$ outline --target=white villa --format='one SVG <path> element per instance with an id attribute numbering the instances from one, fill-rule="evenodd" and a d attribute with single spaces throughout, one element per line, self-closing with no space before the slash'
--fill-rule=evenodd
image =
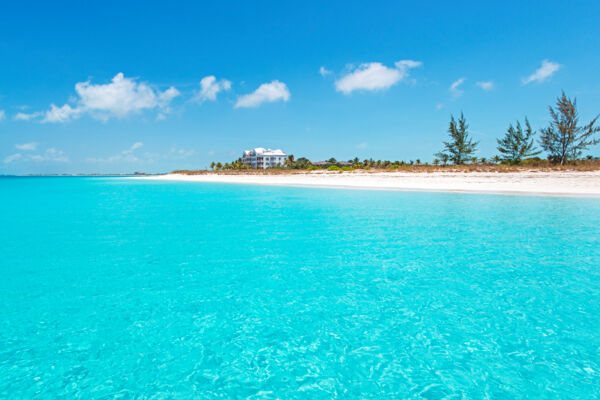
<path id="1" fill-rule="evenodd" d="M 264 169 L 276 166 L 280 166 L 284 165 L 287 155 L 280 149 L 275 150 L 262 148 L 261 147 L 250 150 L 243 151 L 242 162 L 245 164 L 249 165 L 253 168 L 257 168 Z"/>

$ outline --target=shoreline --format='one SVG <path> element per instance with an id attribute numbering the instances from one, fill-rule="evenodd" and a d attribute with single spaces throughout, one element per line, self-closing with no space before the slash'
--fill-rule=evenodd
<path id="1" fill-rule="evenodd" d="M 224 174 L 213 173 L 200 175 L 171 174 L 151 176 L 129 177 L 125 179 L 137 179 L 159 181 L 240 184 L 257 185 L 342 189 L 426 192 L 436 192 L 540 196 L 600 198 L 600 171 L 566 171 L 538 172 L 531 171 L 496 173 L 490 172 L 434 172 L 428 173 L 390 172 L 346 172 L 342 173 L 318 171 L 314 172 L 270 175 Z"/>

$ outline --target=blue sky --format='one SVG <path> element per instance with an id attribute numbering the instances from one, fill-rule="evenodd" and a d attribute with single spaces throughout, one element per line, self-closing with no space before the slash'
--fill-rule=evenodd
<path id="1" fill-rule="evenodd" d="M 40 3 L 27 1 L 3 5 L 0 27 L 0 168 L 2 174 L 77 172 L 162 172 L 180 168 L 204 168 L 212 161 L 235 160 L 244 149 L 259 146 L 277 148 L 309 159 L 372 157 L 376 159 L 431 160 L 445 138 L 449 116 L 464 111 L 475 139 L 480 141 L 479 157 L 495 156 L 496 138 L 503 134 L 508 124 L 527 115 L 535 129 L 547 125 L 548 109 L 562 90 L 577 100 L 584 123 L 600 112 L 600 29 L 597 23 L 600 1 L 461 2 L 320 2 L 167 2 Z M 588 153 L 600 155 L 598 145 Z"/>

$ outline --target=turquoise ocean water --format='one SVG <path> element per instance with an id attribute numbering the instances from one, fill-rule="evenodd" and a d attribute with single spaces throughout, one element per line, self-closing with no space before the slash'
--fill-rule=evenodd
<path id="1" fill-rule="evenodd" d="M 0 398 L 158 399 L 163 398 L 422 398 L 427 399 L 600 398 L 600 199 L 344 190 L 137 181 L 118 178 L 0 178 Z"/>

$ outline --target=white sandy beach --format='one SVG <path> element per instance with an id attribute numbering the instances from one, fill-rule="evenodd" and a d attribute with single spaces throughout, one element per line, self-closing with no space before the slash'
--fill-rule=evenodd
<path id="1" fill-rule="evenodd" d="M 413 173 L 391 172 L 368 173 L 359 171 L 341 173 L 318 171 L 309 173 L 268 175 L 231 174 L 182 175 L 172 174 L 135 178 L 152 180 L 244 184 L 272 185 L 382 190 L 429 191 L 516 194 L 591 197 L 600 197 L 600 171 L 586 172 L 535 172 L 531 171 L 507 173 L 479 172 L 460 173 L 456 172 Z"/>

